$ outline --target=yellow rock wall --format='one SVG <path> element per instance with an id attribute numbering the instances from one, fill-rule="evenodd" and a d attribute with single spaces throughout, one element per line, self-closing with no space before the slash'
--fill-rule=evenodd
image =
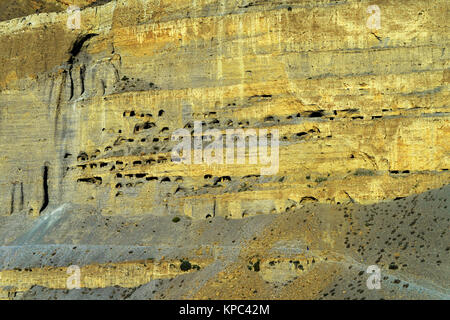
<path id="1" fill-rule="evenodd" d="M 7 270 L 0 271 L 0 282 L 3 287 L 7 287 L 7 290 L 0 290 L 0 299 L 11 298 L 11 294 L 16 295 L 24 291 L 28 290 L 35 285 L 55 289 L 67 289 L 69 284 L 73 287 L 79 285 L 79 288 L 101 288 L 117 286 L 128 288 L 136 287 L 149 282 L 155 279 L 163 279 L 172 278 L 180 274 L 188 272 L 195 272 L 206 265 L 209 261 L 203 261 L 190 270 L 182 271 L 180 268 L 180 261 L 161 261 L 155 262 L 151 260 L 143 261 L 129 261 L 125 262 L 88 265 L 80 267 L 77 266 L 67 267 L 53 267 L 31 268 Z M 77 271 L 79 273 L 79 282 L 76 281 Z M 74 268 L 78 267 L 78 271 Z"/>
<path id="2" fill-rule="evenodd" d="M 68 14 L 64 12 L 44 13 L 0 22 L 0 184 L 3 191 L 0 200 L 0 213 L 6 216 L 23 210 L 37 216 L 48 206 L 69 202 L 91 205 L 105 214 L 184 214 L 198 219 L 213 214 L 235 218 L 262 213 L 277 213 L 306 201 L 371 203 L 423 192 L 449 183 L 450 154 L 449 94 L 448 1 L 377 1 L 381 14 L 381 30 L 373 31 L 366 26 L 368 1 L 212 1 L 163 0 L 157 3 L 153 1 L 113 1 L 101 6 L 81 10 L 81 30 L 69 30 L 66 26 Z M 170 150 L 176 144 L 169 139 L 175 130 L 192 126 L 193 121 L 204 121 L 204 128 L 216 128 L 223 131 L 233 128 L 278 129 L 280 138 L 279 169 L 276 175 L 260 176 L 261 165 L 181 165 L 170 162 Z"/>

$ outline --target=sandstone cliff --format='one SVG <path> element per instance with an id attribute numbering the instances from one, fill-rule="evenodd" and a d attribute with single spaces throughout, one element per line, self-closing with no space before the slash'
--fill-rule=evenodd
<path id="1" fill-rule="evenodd" d="M 0 240 L 5 246 L 1 285 L 23 293 L 34 284 L 53 289 L 62 289 L 60 276 L 73 261 L 86 266 L 86 274 L 97 273 L 118 262 L 117 275 L 127 268 L 145 268 L 145 264 L 159 266 L 161 257 L 151 250 L 177 243 L 181 248 L 166 248 L 175 269 L 157 273 L 159 279 L 178 277 L 180 259 L 187 256 L 199 266 L 214 265 L 208 272 L 190 274 L 206 283 L 203 289 L 170 293 L 164 297 L 215 297 L 213 287 L 233 283 L 233 271 L 221 271 L 216 254 L 203 254 L 203 246 L 226 248 L 225 260 L 230 264 L 243 255 L 246 263 L 261 263 L 261 270 L 275 269 L 255 278 L 261 297 L 271 297 L 263 282 L 297 283 L 292 290 L 319 277 L 321 289 L 299 297 L 286 289 L 280 297 L 315 298 L 341 274 L 345 281 L 353 277 L 325 259 L 349 263 L 356 259 L 360 267 L 377 263 L 375 255 L 367 257 L 345 251 L 354 227 L 340 210 L 359 212 L 358 223 L 364 223 L 377 203 L 390 208 L 378 231 L 396 225 L 400 216 L 416 216 L 417 195 L 435 197 L 436 207 L 428 208 L 420 232 L 433 228 L 433 234 L 414 247 L 427 245 L 441 255 L 431 262 L 439 276 L 423 271 L 420 261 L 404 262 L 408 277 L 424 277 L 432 284 L 417 285 L 432 296 L 448 297 L 448 275 L 443 287 L 434 288 L 448 268 L 448 213 L 447 206 L 450 162 L 448 1 L 378 0 L 382 27 L 376 31 L 367 27 L 369 1 L 302 0 L 256 1 L 236 0 L 86 1 L 21 1 L 3 4 L 0 26 L 0 182 L 0 214 L 5 224 Z M 254 129 L 279 130 L 279 168 L 273 175 L 261 175 L 261 164 L 230 165 L 182 164 L 171 162 L 171 151 L 177 143 L 170 138 L 177 129 L 193 130 L 195 121 L 201 121 L 203 129 Z M 10 251 L 31 245 L 49 255 L 52 243 L 63 257 L 40 264 L 7 263 Z M 315 247 L 314 260 L 322 266 L 304 277 L 285 271 L 312 261 L 302 248 L 293 259 L 285 247 L 297 245 Z M 113 246 L 115 254 L 99 259 L 82 259 L 83 254 L 66 251 L 79 245 Z M 144 273 L 125 285 L 123 281 L 93 280 L 86 288 L 133 287 L 157 280 Z M 409 230 L 378 243 L 354 243 L 350 246 L 375 246 L 394 255 L 407 242 L 397 243 Z M 80 29 L 69 29 L 67 7 L 72 4 L 80 5 Z M 254 237 L 263 238 L 253 253 L 238 252 Z M 370 223 L 356 228 L 363 238 L 375 232 Z M 139 236 L 119 236 L 121 223 L 129 233 L 134 224 Z M 407 212 L 399 211 L 396 200 L 412 203 Z M 232 243 L 233 228 L 247 230 Z M 270 260 L 272 247 L 281 252 L 281 259 Z M 392 293 L 394 297 L 410 297 L 417 293 Z M 379 263 L 389 270 L 393 257 Z M 186 236 L 193 249 L 181 249 Z M 33 271 L 28 277 L 21 276 L 24 267 Z M 159 233 L 158 242 L 146 233 Z M 140 251 L 149 246 L 150 257 Z M 181 218 L 181 224 L 170 221 L 175 217 Z M 121 256 L 130 251 L 136 252 L 131 257 Z M 24 258 L 35 253 L 23 250 Z M 107 227 L 101 232 L 92 225 Z M 231 289 L 230 296 L 242 294 Z"/>

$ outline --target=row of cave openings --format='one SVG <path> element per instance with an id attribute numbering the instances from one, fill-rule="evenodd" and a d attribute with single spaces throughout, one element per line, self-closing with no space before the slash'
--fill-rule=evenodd
<path id="1" fill-rule="evenodd" d="M 326 116 L 324 109 L 315 111 L 307 111 L 303 113 L 297 113 L 286 117 L 287 120 L 291 120 L 302 117 L 313 118 L 321 118 Z M 284 136 L 280 139 L 284 141 L 303 139 L 309 134 L 320 133 L 320 131 L 316 126 L 308 131 L 304 131 L 293 134 L 291 138 Z M 157 124 L 153 121 L 148 120 L 143 122 L 137 123 L 134 127 L 133 132 L 134 134 L 157 127 Z M 149 118 L 153 118 L 153 114 L 147 113 L 140 113 L 133 110 L 123 111 L 123 117 Z M 86 153 L 82 152 L 77 159 L 79 161 L 86 161 L 90 158 L 91 160 L 96 158 L 100 152 L 100 150 L 96 150 L 94 154 L 89 157 Z M 207 123 L 206 121 L 202 121 L 202 126 L 209 126 L 209 128 L 216 128 L 220 126 L 220 120 L 214 118 Z M 137 141 L 133 138 L 127 138 L 119 137 L 114 143 L 115 146 L 119 145 L 124 142 L 128 142 L 131 143 Z M 266 116 L 263 121 L 266 123 L 280 122 L 280 118 L 273 116 Z M 345 109 L 343 110 L 334 110 L 333 115 L 343 112 L 347 114 L 358 112 L 358 109 Z M 168 142 L 170 137 L 155 137 L 150 141 L 154 143 L 161 142 Z M 247 120 L 245 121 L 240 121 L 237 123 L 240 128 L 245 128 L 250 126 L 250 122 Z M 234 127 L 234 120 L 229 119 L 224 121 L 224 125 L 228 127 Z M 170 128 L 166 126 L 159 130 L 159 134 L 169 133 Z M 185 123 L 184 128 L 191 129 L 194 127 L 192 121 Z M 162 109 L 158 111 L 158 117 L 162 117 L 166 111 Z M 210 117 L 216 115 L 216 112 L 211 112 L 203 115 Z M 114 146 L 107 146 L 104 151 L 107 152 L 112 150 Z M 363 119 L 363 116 L 353 116 L 352 119 Z M 139 142 L 147 142 L 147 138 L 141 138 Z M 380 118 L 383 116 L 372 116 L 372 119 Z M 261 95 L 261 97 L 271 97 L 271 95 Z M 334 117 L 329 117 L 330 120 L 334 120 Z M 326 137 L 331 139 L 331 134 Z M 118 133 L 122 133 L 122 130 L 118 130 Z M 387 109 L 383 109 L 383 111 L 390 111 Z"/>

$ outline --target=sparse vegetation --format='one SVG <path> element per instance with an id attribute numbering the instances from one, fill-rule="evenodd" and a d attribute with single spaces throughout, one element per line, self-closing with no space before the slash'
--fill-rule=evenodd
<path id="1" fill-rule="evenodd" d="M 191 263 L 187 260 L 181 260 L 180 269 L 185 272 L 190 270 L 191 268 L 192 270 L 192 266 Z"/>
<path id="2" fill-rule="evenodd" d="M 247 266 L 250 271 L 252 271 L 259 272 L 260 270 L 260 261 L 259 259 L 254 263 L 253 263 L 250 261 L 248 266 Z"/>

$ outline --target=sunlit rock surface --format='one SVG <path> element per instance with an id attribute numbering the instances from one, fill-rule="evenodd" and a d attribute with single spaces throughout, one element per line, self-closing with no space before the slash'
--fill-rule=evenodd
<path id="1" fill-rule="evenodd" d="M 367 25 L 369 3 L 354 0 L 256 1 L 168 1 L 23 1 L 5 1 L 0 8 L 0 113 L 0 244 L 0 297 L 5 298 L 99 298 L 115 299 L 228 298 L 307 299 L 364 298 L 368 299 L 449 298 L 449 215 L 450 149 L 449 94 L 448 1 L 379 1 L 381 29 L 372 31 Z M 178 142 L 170 138 L 177 129 L 193 130 L 195 121 L 202 121 L 203 130 L 254 129 L 280 132 L 279 165 L 275 174 L 261 175 L 262 164 L 179 164 L 171 161 L 171 152 Z M 66 290 L 67 267 L 80 265 L 82 289 Z M 381 290 L 368 290 L 366 269 L 371 264 L 381 267 Z M 80 29 L 69 30 L 67 7 L 74 4 L 81 8 Z"/>

